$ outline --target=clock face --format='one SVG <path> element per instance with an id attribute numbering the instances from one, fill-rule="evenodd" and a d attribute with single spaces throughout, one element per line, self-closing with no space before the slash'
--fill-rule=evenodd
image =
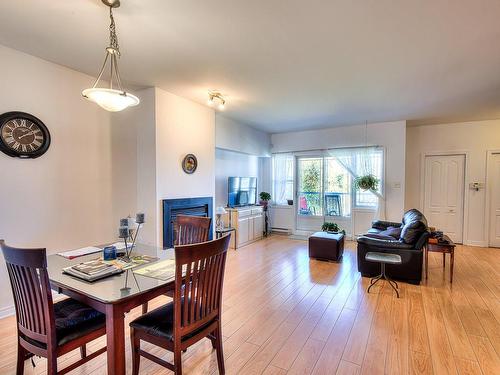
<path id="1" fill-rule="evenodd" d="M 47 128 L 40 120 L 33 116 L 26 113 L 18 112 L 10 112 L 0 116 L 0 149 L 9 156 L 25 158 L 35 158 L 40 156 L 47 151 L 50 143 L 50 135 Z"/>

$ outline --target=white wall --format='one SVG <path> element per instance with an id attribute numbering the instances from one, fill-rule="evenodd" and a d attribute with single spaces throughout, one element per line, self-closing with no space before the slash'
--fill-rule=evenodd
<path id="1" fill-rule="evenodd" d="M 207 107 L 169 93 L 163 90 L 155 88 L 156 100 L 156 185 L 159 225 L 162 229 L 161 212 L 161 200 L 177 198 L 215 196 L 215 113 L 213 109 Z M 189 175 L 182 170 L 181 163 L 185 155 L 191 153 L 198 158 L 198 167 L 195 173 Z M 158 243 L 161 243 L 162 230 L 158 230 Z"/>
<path id="2" fill-rule="evenodd" d="M 146 223 L 138 238 L 141 242 L 161 246 L 163 229 L 161 200 L 166 199 L 215 196 L 215 115 L 214 110 L 186 99 L 177 96 L 158 88 L 149 88 L 136 93 L 141 97 L 141 104 L 118 115 L 119 121 L 135 128 L 137 133 L 137 178 L 136 182 L 137 188 L 137 209 L 146 213 Z M 189 175 L 184 172 L 181 164 L 185 154 L 193 153 L 198 158 L 198 167 L 195 173 Z"/>
<path id="3" fill-rule="evenodd" d="M 227 206 L 227 187 L 228 177 L 232 176 L 255 177 L 259 177 L 259 157 L 221 149 L 216 149 L 215 178 L 215 201 L 216 206 Z M 260 177 L 257 182 L 260 186 Z"/>
<path id="4" fill-rule="evenodd" d="M 486 168 L 487 150 L 500 150 L 500 120 L 467 122 L 425 126 L 407 127 L 407 152 L 406 165 L 407 175 L 405 204 L 406 208 L 417 207 L 421 209 L 421 179 L 421 157 L 426 153 L 448 152 L 453 153 L 467 153 L 465 190 L 466 196 L 464 241 L 469 245 L 487 246 L 488 240 L 488 229 L 486 223 L 486 217 L 489 213 L 486 204 L 486 190 L 482 189 L 478 191 L 470 190 L 468 186 L 470 182 L 486 182 Z"/>
<path id="5" fill-rule="evenodd" d="M 249 126 L 226 117 L 216 112 L 216 145 L 217 149 L 216 154 L 216 205 L 227 206 L 227 177 L 232 176 L 249 176 L 258 178 L 258 191 L 270 191 L 270 150 L 271 138 L 270 134 L 255 129 Z"/>
<path id="6" fill-rule="evenodd" d="M 156 191 L 156 129 L 155 106 L 155 88 L 149 88 L 135 92 L 140 98 L 141 102 L 139 106 L 132 107 L 122 112 L 112 113 L 112 122 L 119 128 L 127 127 L 133 130 L 136 143 L 129 153 L 136 156 L 136 179 L 131 179 L 125 182 L 125 183 L 136 187 L 136 199 L 137 211 L 145 214 L 145 223 L 139 233 L 138 242 L 152 245 L 156 244 L 158 233 L 158 225 Z"/>
<path id="7" fill-rule="evenodd" d="M 49 253 L 95 244 L 104 243 L 115 239 L 119 218 L 134 213 L 136 208 L 135 163 L 135 135 L 133 129 L 112 123 L 110 114 L 82 98 L 80 92 L 93 83 L 93 78 L 58 65 L 0 46 L 0 113 L 17 110 L 31 113 L 43 121 L 51 132 L 52 142 L 46 154 L 35 160 L 24 160 L 12 158 L 0 152 L 0 168 L 2 179 L 0 186 L 0 237 L 13 246 L 28 247 L 46 247 Z M 0 256 L 0 315 L 12 306 L 11 293 L 3 256 Z"/>
<path id="8" fill-rule="evenodd" d="M 219 148 L 263 157 L 270 156 L 270 147 L 271 139 L 270 134 L 255 129 L 247 125 L 223 116 L 219 112 L 216 115 L 216 147 Z"/>
<path id="9" fill-rule="evenodd" d="M 406 121 L 367 124 L 367 145 L 376 145 L 385 147 L 386 159 L 385 169 L 386 173 L 385 180 L 386 214 L 387 219 L 397 221 L 401 219 L 404 210 L 405 166 Z M 275 134 L 271 135 L 272 147 L 272 152 L 305 151 L 303 150 L 361 146 L 365 146 L 365 125 L 358 125 L 354 126 L 340 127 L 316 130 Z"/>

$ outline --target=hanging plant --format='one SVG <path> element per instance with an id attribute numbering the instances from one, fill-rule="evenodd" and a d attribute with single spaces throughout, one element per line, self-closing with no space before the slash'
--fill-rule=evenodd
<path id="1" fill-rule="evenodd" d="M 322 231 L 332 233 L 341 233 L 345 234 L 345 230 L 341 229 L 339 225 L 337 223 L 331 222 L 324 222 L 322 226 Z"/>
<path id="2" fill-rule="evenodd" d="M 378 187 L 379 181 L 374 175 L 368 174 L 369 175 L 360 176 L 356 178 L 354 182 L 356 189 L 367 190 L 372 190 L 376 191 Z"/>

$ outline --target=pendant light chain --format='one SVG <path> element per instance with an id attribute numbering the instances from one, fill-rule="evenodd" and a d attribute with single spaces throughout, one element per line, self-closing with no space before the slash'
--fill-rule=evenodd
<path id="1" fill-rule="evenodd" d="M 365 121 L 365 147 L 364 154 L 365 152 L 364 163 L 364 170 L 365 168 L 364 174 L 371 174 L 371 172 L 368 163 L 368 157 L 369 159 L 368 150 L 368 123 L 366 119 Z"/>
<path id="2" fill-rule="evenodd" d="M 121 54 L 120 53 L 115 21 L 113 13 L 113 7 L 119 7 L 119 0 L 112 1 L 102 0 L 109 8 L 109 15 L 110 19 L 109 30 L 109 44 L 106 48 L 106 54 L 100 71 L 92 88 L 83 90 L 82 95 L 87 99 L 94 102 L 106 110 L 114 112 L 123 110 L 128 107 L 138 105 L 140 101 L 138 97 L 130 93 L 126 92 L 123 88 L 118 66 L 118 60 Z M 109 61 L 109 74 L 108 87 L 97 87 L 104 74 Z"/>
<path id="3" fill-rule="evenodd" d="M 112 7 L 110 7 L 110 18 L 111 22 L 109 27 L 110 31 L 110 47 L 114 49 L 118 55 L 120 55 L 118 39 L 116 32 L 116 28 L 115 21 L 113 15 Z"/>

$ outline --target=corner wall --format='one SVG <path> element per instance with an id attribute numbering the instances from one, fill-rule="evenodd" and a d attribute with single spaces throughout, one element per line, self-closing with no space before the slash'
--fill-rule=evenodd
<path id="1" fill-rule="evenodd" d="M 136 166 L 135 131 L 126 124 L 112 123 L 110 114 L 82 97 L 80 92 L 94 82 L 92 77 L 0 45 L 0 113 L 11 111 L 23 111 L 33 114 L 44 122 L 51 133 L 52 141 L 47 153 L 36 159 L 23 160 L 0 153 L 0 169 L 2 176 L 0 187 L 0 236 L 10 245 L 20 247 L 46 247 L 48 254 L 94 244 L 110 242 L 115 239 L 119 218 L 136 212 Z M 3 256 L 0 254 L 0 316 L 13 312 L 11 291 Z"/>
<path id="2" fill-rule="evenodd" d="M 227 206 L 227 179 L 231 176 L 257 177 L 258 185 L 258 192 L 265 191 L 270 191 L 270 152 L 271 136 L 267 133 L 253 128 L 249 126 L 228 118 L 216 112 L 216 159 L 215 182 L 215 196 L 216 206 Z"/>
<path id="3" fill-rule="evenodd" d="M 386 156 L 385 173 L 386 216 L 388 220 L 400 221 L 404 210 L 405 170 L 406 122 L 401 120 L 396 122 L 376 123 L 367 124 L 367 135 L 368 145 L 376 145 L 384 147 Z M 365 141 L 365 125 L 349 126 L 307 131 L 272 134 L 272 152 L 286 152 L 303 151 L 313 149 L 321 149 L 363 146 Z"/>
<path id="4" fill-rule="evenodd" d="M 215 110 L 169 93 L 161 89 L 155 88 L 156 144 L 156 194 L 158 213 L 158 244 L 161 244 L 162 228 L 162 215 L 161 200 L 175 198 L 215 196 Z M 182 170 L 181 163 L 185 155 L 191 153 L 198 158 L 198 166 L 196 172 L 189 175 Z"/>
<path id="5" fill-rule="evenodd" d="M 480 121 L 408 127 L 407 132 L 407 149 L 406 168 L 407 172 L 406 181 L 405 208 L 417 207 L 421 210 L 421 182 L 423 178 L 421 174 L 421 166 L 422 156 L 426 153 L 467 153 L 465 188 L 467 206 L 464 211 L 464 242 L 469 245 L 482 246 L 488 246 L 488 236 L 487 217 L 489 209 L 486 205 L 486 190 L 482 189 L 477 192 L 469 189 L 469 182 L 481 182 L 486 183 L 486 163 L 488 150 L 500 150 L 500 120 Z"/>

